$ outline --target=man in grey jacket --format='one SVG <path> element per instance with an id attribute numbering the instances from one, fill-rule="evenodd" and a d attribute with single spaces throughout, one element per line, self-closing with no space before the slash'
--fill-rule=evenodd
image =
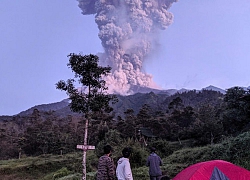
<path id="1" fill-rule="evenodd" d="M 151 154 L 149 155 L 147 159 L 146 166 L 150 167 L 149 168 L 149 170 L 150 180 L 160 180 L 161 174 L 162 176 L 162 170 L 161 172 L 160 166 L 162 166 L 162 164 L 163 164 L 161 159 L 156 153 L 156 149 L 153 147 L 151 147 L 150 150 L 151 150 Z"/>

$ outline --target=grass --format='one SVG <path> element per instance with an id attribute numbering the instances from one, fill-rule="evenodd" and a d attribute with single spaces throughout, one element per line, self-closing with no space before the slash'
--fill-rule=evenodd
<path id="1" fill-rule="evenodd" d="M 75 164 L 74 162 L 80 161 L 81 156 L 78 155 L 80 154 L 66 154 L 68 155 L 60 156 L 50 155 L 46 155 L 34 157 L 28 157 L 20 159 L 5 160 L 1 161 L 0 162 L 0 177 L 4 175 L 5 176 L 10 176 L 14 174 L 17 176 L 27 180 L 31 179 L 33 180 L 38 179 L 42 179 L 44 176 L 44 174 L 49 174 L 57 171 L 63 167 L 65 166 L 65 167 L 70 169 L 74 168 L 73 165 Z"/>
<path id="2" fill-rule="evenodd" d="M 62 155 L 45 155 L 34 157 L 26 157 L 21 159 L 1 160 L 0 163 L 0 179 L 3 180 L 77 180 L 82 178 L 82 156 L 81 152 Z M 164 164 L 161 168 L 163 172 L 172 178 L 182 170 L 190 165 L 200 162 L 217 159 L 225 160 L 249 170 L 250 170 L 250 155 L 249 151 L 250 145 L 250 133 L 245 133 L 235 138 L 230 138 L 218 144 L 192 148 L 187 146 L 186 147 L 175 151 L 170 155 L 162 159 Z M 93 151 L 87 153 L 87 180 L 94 180 L 96 170 L 97 158 Z M 132 166 L 132 169 L 134 180 L 145 180 L 149 179 L 148 172 L 148 168 L 145 166 L 141 166 L 136 168 Z"/>
<path id="3" fill-rule="evenodd" d="M 28 157 L 21 159 L 0 161 L 0 179 L 5 180 L 4 178 L 11 180 L 11 179 L 15 180 L 19 180 L 18 178 L 22 179 L 31 180 L 52 180 L 56 179 L 61 180 L 76 180 L 81 179 L 81 161 L 82 155 L 79 153 L 73 153 L 71 154 L 67 154 L 63 156 L 48 155 L 44 156 L 32 157 Z M 173 177 L 182 169 L 188 166 L 188 164 L 183 164 L 179 162 L 174 162 L 168 158 L 163 159 L 164 164 L 161 168 L 168 176 Z M 132 169 L 133 173 L 134 180 L 145 180 L 149 179 L 148 172 L 148 167 L 142 166 L 143 167 L 134 168 Z M 88 180 L 94 180 L 94 178 L 96 171 L 92 171 L 87 173 Z M 178 160 L 175 156 L 179 156 L 182 160 L 181 152 L 187 153 L 192 150 L 185 150 L 187 151 L 182 150 L 171 157 Z M 93 155 L 89 154 L 90 158 Z"/>

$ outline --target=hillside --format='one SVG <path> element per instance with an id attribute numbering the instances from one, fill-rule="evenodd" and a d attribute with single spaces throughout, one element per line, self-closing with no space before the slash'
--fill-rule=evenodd
<path id="1" fill-rule="evenodd" d="M 192 104 L 196 105 L 201 103 L 203 101 L 201 96 L 200 99 L 196 98 L 195 103 L 193 98 L 188 97 L 191 91 L 194 96 L 205 90 L 212 91 L 215 93 L 220 91 L 221 95 L 225 93 L 225 91 L 219 88 L 212 86 L 207 87 L 200 90 L 192 90 L 182 89 L 178 90 L 174 89 L 162 90 L 148 88 L 144 87 L 133 86 L 132 91 L 136 93 L 127 96 L 117 95 L 119 102 L 111 106 L 114 108 L 115 116 L 123 116 L 124 111 L 128 109 L 133 109 L 135 113 L 138 113 L 141 107 L 145 104 L 149 105 L 152 109 L 165 110 L 170 102 L 176 97 L 181 95 L 184 99 L 184 105 Z M 36 109 L 42 112 L 54 111 L 57 116 L 64 117 L 71 114 L 76 115 L 76 113 L 72 113 L 69 107 L 69 99 L 65 99 L 54 103 L 37 105 L 30 108 L 17 114 L 17 115 L 21 116 L 25 116 L 31 114 Z M 0 116 L 0 121 L 3 120 L 11 119 L 11 116 Z"/>
<path id="2" fill-rule="evenodd" d="M 37 105 L 28 109 L 25 111 L 20 112 L 18 115 L 23 116 L 27 115 L 32 114 L 33 110 L 36 109 L 40 111 L 61 111 L 66 108 L 69 104 L 69 100 L 67 99 L 66 99 L 62 100 L 63 101 L 47 104 L 45 104 Z M 67 111 L 67 113 L 71 113 L 69 112 Z"/>

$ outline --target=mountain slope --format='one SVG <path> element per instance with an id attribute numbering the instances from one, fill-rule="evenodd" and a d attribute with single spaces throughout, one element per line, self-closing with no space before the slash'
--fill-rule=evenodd
<path id="1" fill-rule="evenodd" d="M 224 94 L 226 92 L 219 88 L 211 86 L 204 88 L 200 91 L 183 89 L 177 90 L 173 89 L 165 90 L 160 90 L 147 88 L 143 88 L 133 87 L 145 93 L 137 93 L 130 95 L 125 96 L 117 95 L 118 101 L 116 104 L 112 105 L 116 117 L 119 116 L 123 117 L 125 111 L 129 109 L 133 109 L 135 114 L 137 114 L 143 105 L 146 104 L 150 106 L 152 110 L 164 111 L 167 109 L 168 105 L 172 100 L 178 96 L 180 96 L 183 100 L 184 105 L 192 105 L 196 106 L 203 102 L 203 96 L 207 96 L 207 98 L 212 98 L 211 103 L 216 102 L 217 97 L 221 95 L 215 93 L 217 92 Z M 48 104 L 44 104 L 35 106 L 29 109 L 18 114 L 18 115 L 23 116 L 31 114 L 36 109 L 40 111 L 53 111 L 56 115 L 64 117 L 68 115 L 77 114 L 72 112 L 69 107 L 69 101 L 70 100 L 66 99 L 59 102 Z M 215 92 L 213 94 L 209 91 Z M 190 100 L 190 98 L 193 99 L 194 100 Z M 202 92 L 207 91 L 209 92 Z M 213 98 L 211 97 L 216 96 Z"/>
<path id="2" fill-rule="evenodd" d="M 211 85 L 207 87 L 202 89 L 203 90 L 210 90 L 217 91 L 223 94 L 227 93 L 226 92 L 226 91 L 220 88 L 219 88 Z"/>
<path id="3" fill-rule="evenodd" d="M 62 100 L 63 101 L 47 104 L 37 105 L 28 109 L 28 110 L 20 112 L 18 115 L 23 116 L 27 115 L 32 114 L 32 111 L 33 113 L 34 109 L 36 109 L 40 111 L 58 111 L 67 107 L 68 107 L 69 103 L 69 100 L 67 99 L 66 99 Z"/>

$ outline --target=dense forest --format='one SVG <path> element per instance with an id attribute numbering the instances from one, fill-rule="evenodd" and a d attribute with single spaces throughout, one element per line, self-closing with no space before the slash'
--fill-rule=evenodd
<path id="1" fill-rule="evenodd" d="M 240 87 L 232 87 L 223 94 L 219 92 L 210 90 L 195 91 L 195 90 L 176 94 L 169 96 L 152 92 L 143 94 L 139 93 L 128 97 L 118 96 L 118 99 L 124 99 L 113 106 L 114 112 L 107 114 L 100 114 L 96 113 L 91 119 L 89 127 L 89 140 L 88 144 L 94 145 L 98 147 L 105 139 L 105 135 L 111 132 L 115 133 L 120 138 L 125 140 L 129 139 L 145 145 L 153 139 L 172 142 L 178 141 L 180 144 L 188 140 L 192 140 L 191 146 L 202 146 L 217 143 L 226 137 L 233 137 L 250 130 L 250 91 Z M 1 117 L 0 126 L 0 159 L 4 159 L 19 158 L 23 156 L 36 156 L 44 154 L 63 154 L 76 151 L 76 145 L 83 143 L 85 117 L 79 114 L 71 113 L 60 115 L 55 111 L 40 111 L 34 108 L 31 114 L 11 116 L 12 117 Z M 148 134 L 141 130 L 147 129 Z M 123 114 L 119 111 L 122 109 L 124 109 Z M 133 106 L 128 104 L 132 102 Z"/>

